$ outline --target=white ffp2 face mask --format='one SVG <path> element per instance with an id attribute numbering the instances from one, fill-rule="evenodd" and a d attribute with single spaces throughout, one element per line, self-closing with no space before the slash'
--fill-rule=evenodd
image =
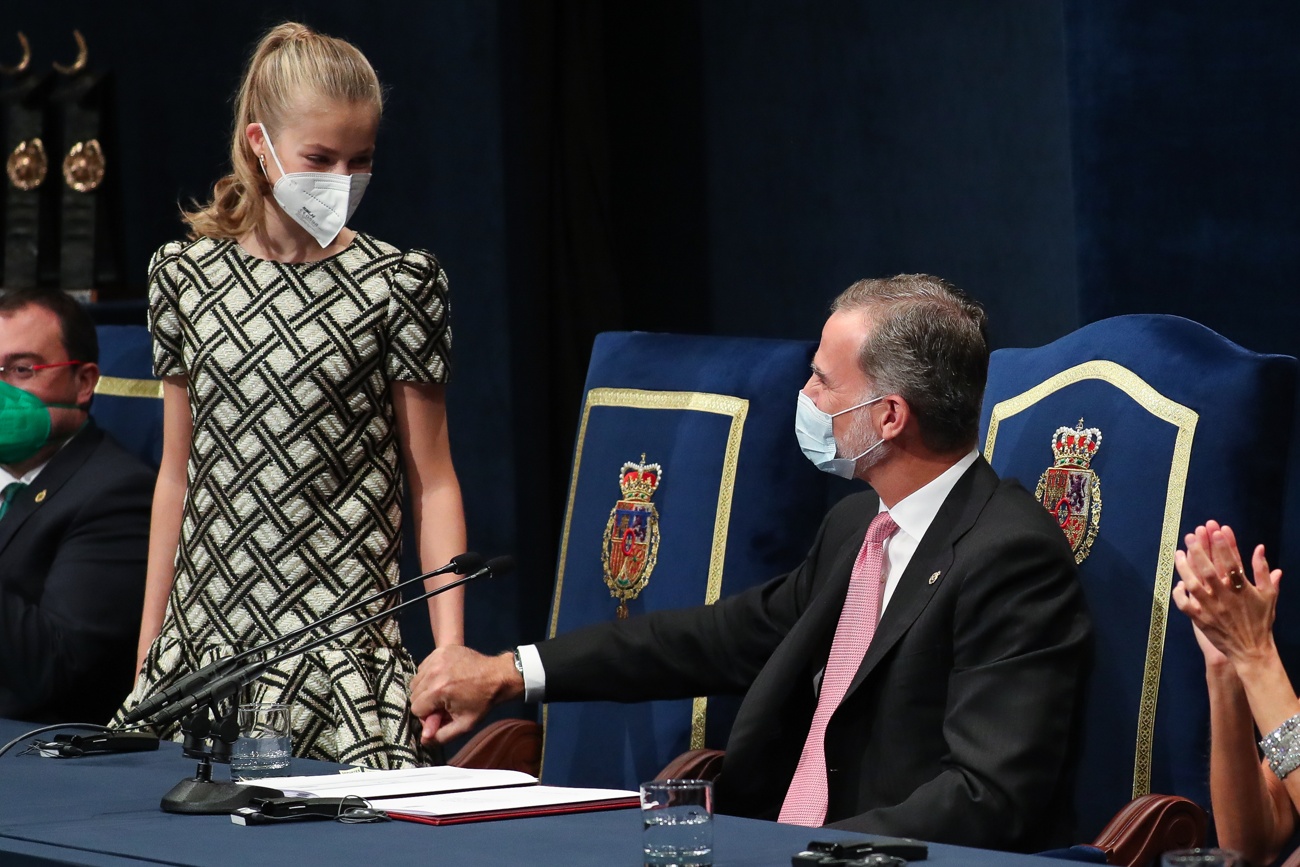
<path id="1" fill-rule="evenodd" d="M 351 218 L 359 204 L 371 177 L 371 173 L 358 173 L 347 175 L 322 172 L 308 172 L 286 173 L 264 126 L 259 123 L 269 150 L 282 175 L 273 185 L 273 196 L 282 209 L 311 235 L 323 248 L 328 247 Z"/>
<path id="2" fill-rule="evenodd" d="M 801 390 L 798 395 L 795 424 L 796 435 L 803 453 L 819 470 L 847 479 L 853 478 L 857 461 L 884 444 L 883 438 L 852 459 L 837 457 L 838 448 L 833 431 L 833 418 L 880 401 L 885 396 L 877 397 L 831 415 L 819 409 L 808 395 Z"/>

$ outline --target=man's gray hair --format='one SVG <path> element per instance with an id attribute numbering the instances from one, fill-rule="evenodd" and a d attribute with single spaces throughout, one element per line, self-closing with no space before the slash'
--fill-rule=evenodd
<path id="1" fill-rule="evenodd" d="M 972 447 L 975 442 L 988 365 L 987 318 L 982 307 L 956 286 L 940 278 L 921 274 L 904 274 L 889 278 L 857 281 L 833 301 L 830 312 L 862 311 L 871 315 L 871 326 L 860 350 L 859 365 L 865 375 L 877 385 L 877 395 L 894 393 L 903 397 L 916 417 L 925 446 L 941 453 Z"/>

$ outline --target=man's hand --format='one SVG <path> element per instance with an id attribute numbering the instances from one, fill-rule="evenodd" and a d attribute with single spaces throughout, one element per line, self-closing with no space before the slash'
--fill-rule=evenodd
<path id="1" fill-rule="evenodd" d="M 523 676 L 516 670 L 511 653 L 489 657 L 463 646 L 447 646 L 435 649 L 420 665 L 410 687 L 412 712 L 422 720 L 422 741 L 445 743 L 471 730 L 494 705 L 524 694 Z"/>

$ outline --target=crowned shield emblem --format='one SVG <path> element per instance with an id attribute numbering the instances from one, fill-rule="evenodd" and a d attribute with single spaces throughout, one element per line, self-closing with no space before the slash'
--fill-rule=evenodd
<path id="1" fill-rule="evenodd" d="M 1102 443 L 1102 432 L 1096 428 L 1084 428 L 1082 418 L 1075 428 L 1062 427 L 1057 429 L 1051 440 L 1054 462 L 1040 477 L 1036 490 L 1036 497 L 1055 518 L 1062 529 L 1074 553 L 1076 564 L 1081 564 L 1088 555 L 1098 532 L 1102 505 L 1100 480 L 1090 463 Z"/>
<path id="2" fill-rule="evenodd" d="M 640 463 L 626 462 L 620 471 L 619 482 L 622 495 L 612 510 L 606 527 L 602 559 L 604 578 L 612 596 L 618 600 L 617 617 L 624 620 L 628 615 L 627 601 L 636 598 L 645 587 L 657 562 L 659 543 L 659 530 L 657 510 L 651 499 L 662 479 L 662 468 L 658 463 L 647 464 L 644 452 Z"/>

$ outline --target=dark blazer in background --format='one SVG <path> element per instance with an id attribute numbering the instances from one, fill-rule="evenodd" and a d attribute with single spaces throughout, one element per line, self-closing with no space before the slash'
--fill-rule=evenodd
<path id="1" fill-rule="evenodd" d="M 828 726 L 825 742 L 829 777 L 828 823 L 846 829 L 990 848 L 1030 850 L 1071 841 L 1070 768 L 1090 631 L 1071 551 L 1055 521 L 1017 483 L 1000 481 L 982 457 L 962 476 L 936 515 L 888 604 L 860 670 Z M 579 630 L 537 645 L 546 671 L 546 700 L 636 700 L 740 692 L 746 695 L 729 740 L 716 796 L 722 812 L 775 820 L 794 772 L 816 706 L 815 681 L 824 667 L 856 555 L 880 500 L 869 492 L 848 497 L 830 511 L 806 560 L 792 572 L 711 606 L 664 612 Z"/>
<path id="2" fill-rule="evenodd" d="M 0 522 L 0 717 L 37 721 L 106 722 L 131 688 L 142 607 L 154 473 L 90 422 L 54 456 L 30 486 L 19 493 Z"/>

